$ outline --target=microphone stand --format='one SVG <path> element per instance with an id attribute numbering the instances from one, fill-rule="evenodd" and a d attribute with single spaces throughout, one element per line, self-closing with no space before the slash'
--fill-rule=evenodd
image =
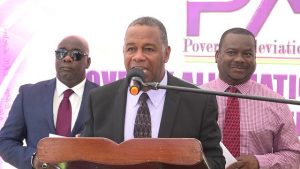
<path id="1" fill-rule="evenodd" d="M 297 105 L 300 105 L 300 101 L 287 99 L 273 98 L 260 96 L 246 95 L 239 93 L 222 92 L 216 91 L 206 90 L 199 88 L 192 88 L 176 86 L 166 85 L 161 85 L 157 82 L 151 82 L 145 83 L 141 82 L 141 84 L 145 87 L 156 90 L 161 89 L 175 90 L 179 91 L 188 92 L 205 94 L 223 96 L 235 97 L 240 98 L 254 100 L 258 100 L 271 102 L 282 103 Z"/>

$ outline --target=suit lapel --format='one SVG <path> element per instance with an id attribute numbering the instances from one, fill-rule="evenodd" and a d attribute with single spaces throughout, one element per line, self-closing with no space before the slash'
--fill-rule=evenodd
<path id="1" fill-rule="evenodd" d="M 115 142 L 120 143 L 124 141 L 124 127 L 125 117 L 126 105 L 127 95 L 127 91 L 128 85 L 127 87 L 127 82 L 124 78 L 124 80 L 122 80 L 120 85 L 118 89 L 117 90 L 116 88 L 117 92 L 116 96 L 113 102 L 114 106 L 113 115 L 113 137 Z"/>
<path id="2" fill-rule="evenodd" d="M 78 113 L 78 117 L 77 118 L 74 126 L 72 130 L 72 136 L 74 136 L 79 133 L 82 129 L 84 121 L 86 120 L 85 118 L 85 116 L 86 118 L 85 113 L 87 113 L 86 107 L 88 96 L 89 90 L 93 88 L 90 84 L 91 83 L 87 80 L 84 87 L 84 90 L 81 103 L 80 105 L 80 109 Z"/>
<path id="3" fill-rule="evenodd" d="M 53 98 L 56 82 L 56 80 L 54 79 L 52 79 L 45 85 L 45 89 L 43 90 L 44 96 L 44 102 L 45 110 L 47 115 L 46 115 L 50 131 L 50 133 L 56 134 L 55 133 L 55 128 L 53 116 Z"/>
<path id="4" fill-rule="evenodd" d="M 172 129 L 175 119 L 179 106 L 180 96 L 178 92 L 176 91 L 171 90 L 167 90 L 166 95 L 163 111 L 158 137 L 161 138 L 171 137 Z M 175 85 L 173 82 L 173 78 L 168 72 L 168 85 Z"/>

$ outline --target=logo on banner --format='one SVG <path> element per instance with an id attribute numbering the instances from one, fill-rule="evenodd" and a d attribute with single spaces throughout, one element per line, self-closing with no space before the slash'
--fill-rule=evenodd
<path id="1" fill-rule="evenodd" d="M 201 21 L 200 19 L 201 13 L 212 12 L 220 13 L 225 12 L 233 12 L 241 9 L 247 5 L 250 0 L 234 0 L 227 2 L 187 2 L 187 36 L 200 36 Z M 256 36 L 259 32 L 268 18 L 271 12 L 275 6 L 278 0 L 261 0 L 261 2 L 251 19 L 248 23 L 247 29 L 249 30 Z M 287 0 L 289 3 L 291 8 L 295 14 L 300 14 L 300 0 Z"/>

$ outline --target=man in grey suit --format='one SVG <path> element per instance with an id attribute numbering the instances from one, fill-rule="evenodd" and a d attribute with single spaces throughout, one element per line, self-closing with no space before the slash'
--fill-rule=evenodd
<path id="1" fill-rule="evenodd" d="M 216 98 L 213 96 L 160 89 L 161 90 L 150 90 L 146 88 L 135 96 L 130 94 L 128 90 L 128 82 L 125 78 L 107 85 L 102 86 L 90 92 L 88 107 L 89 109 L 89 118 L 81 135 L 84 137 L 106 137 L 118 143 L 135 137 L 134 135 L 136 120 L 137 111 L 140 104 L 138 100 L 141 94 L 147 93 L 149 99 L 146 101 L 150 111 L 151 122 L 150 135 L 153 138 L 196 138 L 201 141 L 203 147 L 203 151 L 211 168 L 216 169 L 221 169 L 225 167 L 225 160 L 222 154 L 222 150 L 219 144 L 221 137 L 219 128 L 217 124 L 217 109 Z M 195 88 L 196 87 L 173 76 L 165 70 L 165 63 L 168 62 L 171 50 L 170 46 L 168 46 L 168 42 L 166 30 L 163 24 L 157 19 L 150 17 L 141 17 L 132 22 L 128 27 L 125 36 L 123 49 L 125 66 L 127 71 L 133 68 L 139 68 L 145 73 L 145 82 L 159 82 L 163 85 L 170 85 Z"/>
<path id="2" fill-rule="evenodd" d="M 84 122 L 86 119 L 87 112 L 86 108 L 88 92 L 93 88 L 97 87 L 98 85 L 87 80 L 86 79 L 86 69 L 90 66 L 91 60 L 89 56 L 89 47 L 87 41 L 81 37 L 72 35 L 66 37 L 60 42 L 56 51 L 55 52 L 56 59 L 55 63 L 56 67 L 56 78 L 49 80 L 39 82 L 35 84 L 30 84 L 22 85 L 19 89 L 19 93 L 14 101 L 8 117 L 3 127 L 0 132 L 0 155 L 4 160 L 17 168 L 24 169 L 32 169 L 32 162 L 36 149 L 37 144 L 42 138 L 47 137 L 51 134 L 57 134 L 56 129 L 56 124 L 58 113 L 59 105 L 63 97 L 63 92 L 68 89 L 72 89 L 73 93 L 69 98 L 71 105 L 72 113 L 69 136 L 74 136 L 82 131 Z M 22 145 L 24 140 L 26 141 L 26 146 Z"/>

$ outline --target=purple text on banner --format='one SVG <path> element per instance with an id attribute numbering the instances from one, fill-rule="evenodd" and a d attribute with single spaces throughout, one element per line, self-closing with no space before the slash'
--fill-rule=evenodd
<path id="1" fill-rule="evenodd" d="M 187 36 L 199 36 L 200 34 L 200 14 L 203 12 L 230 12 L 238 10 L 245 6 L 249 1 L 250 0 L 233 0 L 229 2 L 187 2 Z"/>
<path id="2" fill-rule="evenodd" d="M 187 2 L 187 36 L 200 36 L 200 29 L 201 25 L 200 18 L 201 13 L 206 12 L 232 12 L 240 9 L 244 7 L 250 1 L 248 0 L 231 0 L 233 1 L 225 2 Z M 279 0 L 261 0 L 260 4 L 253 15 L 247 26 L 247 29 L 251 31 L 255 36 L 257 36 L 270 14 L 274 7 L 278 1 Z M 299 14 L 300 12 L 300 1 L 298 0 L 288 0 L 289 4 L 291 8 L 295 14 Z"/>

